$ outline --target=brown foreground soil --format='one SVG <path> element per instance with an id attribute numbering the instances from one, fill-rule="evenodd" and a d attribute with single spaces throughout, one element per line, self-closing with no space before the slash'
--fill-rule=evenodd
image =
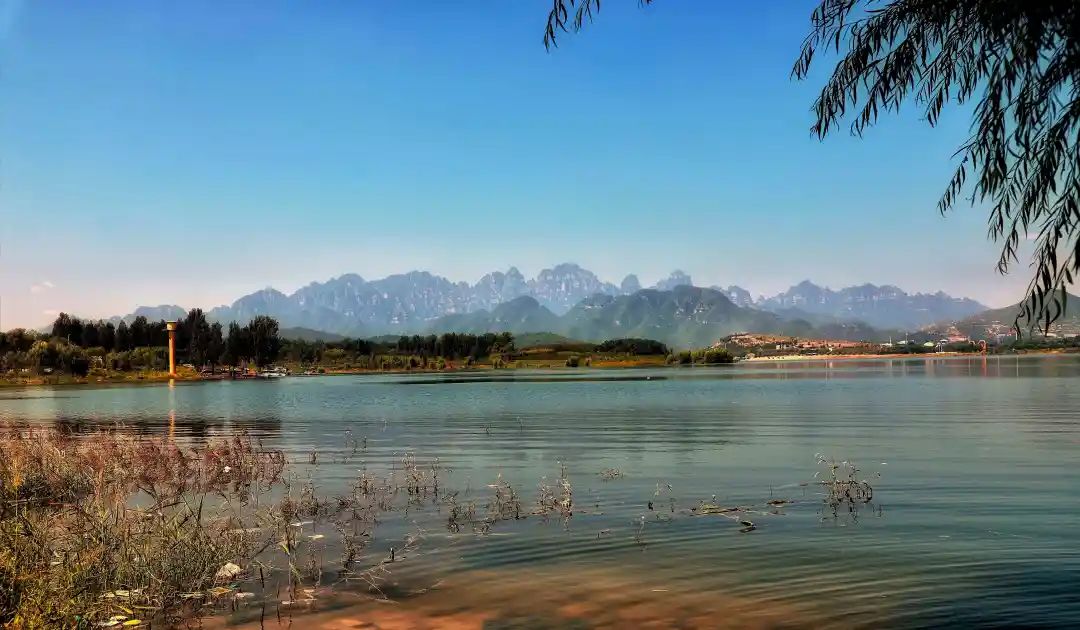
<path id="1" fill-rule="evenodd" d="M 777 601 L 774 597 L 753 598 L 729 594 L 720 589 L 682 590 L 660 578 L 610 569 L 581 569 L 570 567 L 560 569 L 477 570 L 456 574 L 420 594 L 398 602 L 375 602 L 355 594 L 351 606 L 346 595 L 339 595 L 332 601 L 314 601 L 307 607 L 241 611 L 230 617 L 204 619 L 201 628 L 236 628 L 246 630 L 293 627 L 317 630 L 378 629 L 382 630 L 429 629 L 468 630 L 486 628 L 749 628 L 816 627 L 823 620 L 818 611 Z"/>

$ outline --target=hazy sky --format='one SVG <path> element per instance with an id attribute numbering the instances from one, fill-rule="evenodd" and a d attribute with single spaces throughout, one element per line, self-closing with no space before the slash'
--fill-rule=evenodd
<path id="1" fill-rule="evenodd" d="M 502 2 L 161 2 L 25 3 L 0 0 L 0 290 L 3 327 L 44 324 L 59 310 L 95 317 L 130 312 L 136 305 L 165 303 L 210 307 L 270 285 L 285 291 L 349 271 L 371 278 L 418 268 L 473 282 L 489 270 L 518 266 L 527 276 L 561 261 L 575 261 L 613 282 L 633 271 L 647 284 L 679 267 L 701 284 L 739 284 L 756 293 L 773 293 L 806 278 L 835 287 L 864 282 L 896 284 L 910 291 L 945 291 L 999 306 L 1016 300 L 1027 282 L 1025 264 L 1004 280 L 994 272 L 997 248 L 985 239 L 985 212 L 966 207 L 942 219 L 934 206 L 951 170 L 951 155 L 967 131 L 966 111 L 950 110 L 938 130 L 928 128 L 915 108 L 886 120 L 861 141 L 841 133 L 821 144 L 809 136 L 810 107 L 825 65 L 808 85 L 792 82 L 788 74 L 809 24 L 810 1 L 743 3 L 661 0 L 643 10 L 634 2 L 606 2 L 597 23 L 549 54 L 540 43 L 549 0 Z"/>

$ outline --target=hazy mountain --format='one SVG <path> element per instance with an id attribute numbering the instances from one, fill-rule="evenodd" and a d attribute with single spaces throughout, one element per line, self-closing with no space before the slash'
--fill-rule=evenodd
<path id="1" fill-rule="evenodd" d="M 141 306 L 136 308 L 134 312 L 124 316 L 115 316 L 108 319 L 116 325 L 123 321 L 129 324 L 137 317 L 142 316 L 151 321 L 155 321 L 166 320 L 166 321 L 182 319 L 186 315 L 187 311 L 181 307 L 176 305 L 161 305 L 157 306 Z"/>
<path id="2" fill-rule="evenodd" d="M 474 333 L 508 331 L 517 334 L 535 332 L 550 332 L 585 341 L 597 341 L 620 337 L 646 337 L 685 347 L 708 345 L 724 335 L 739 331 L 773 332 L 783 328 L 784 323 L 776 314 L 736 306 L 719 291 L 680 285 L 670 291 L 647 289 L 628 295 L 613 296 L 597 293 L 581 301 L 562 316 L 557 315 L 533 298 L 522 296 L 491 311 L 449 315 L 436 320 L 425 332 L 442 332 L 453 331 Z"/>
<path id="3" fill-rule="evenodd" d="M 231 306 L 220 306 L 210 310 L 208 316 L 221 321 L 238 321 L 245 322 L 259 315 L 269 315 L 277 318 L 282 325 L 300 325 L 294 321 L 298 318 L 300 309 L 290 297 L 272 288 L 267 288 L 237 299 Z"/>
<path id="4" fill-rule="evenodd" d="M 522 295 L 488 309 L 451 313 L 429 318 L 440 308 L 460 308 L 460 286 L 429 274 L 419 273 L 391 277 L 383 281 L 367 282 L 356 276 L 346 276 L 299 290 L 290 297 L 269 288 L 243 297 L 232 305 L 211 310 L 211 319 L 244 321 L 259 314 L 278 317 L 284 335 L 313 340 L 386 335 L 461 332 L 475 333 L 508 331 L 517 334 L 546 332 L 586 341 L 625 337 L 652 338 L 677 347 L 702 347 L 735 332 L 755 332 L 849 339 L 880 339 L 886 335 L 862 323 L 840 322 L 828 316 L 808 314 L 796 309 L 788 309 L 787 316 L 737 305 L 721 291 L 680 284 L 667 291 L 644 289 L 628 295 L 591 294 L 560 316 L 532 296 Z M 498 295 L 498 289 L 507 285 L 493 275 L 487 285 Z M 411 304 L 402 296 L 410 296 L 417 301 Z M 178 316 L 183 311 L 177 307 L 171 307 Z"/>
<path id="5" fill-rule="evenodd" d="M 482 277 L 472 288 L 474 308 L 468 310 L 475 310 L 479 308 L 490 308 L 495 305 L 508 302 L 522 296 L 529 294 L 529 286 L 525 278 L 516 267 L 512 267 L 505 273 L 497 271 L 490 273 Z"/>
<path id="6" fill-rule="evenodd" d="M 627 274 L 622 281 L 620 285 L 620 291 L 624 294 L 632 294 L 642 289 L 641 284 L 636 274 Z"/>
<path id="7" fill-rule="evenodd" d="M 741 287 L 733 285 L 728 286 L 726 289 L 715 285 L 709 288 L 722 292 L 735 304 L 742 307 L 755 307 L 754 299 L 749 291 Z"/>
<path id="8" fill-rule="evenodd" d="M 486 274 L 474 284 L 453 281 L 425 271 L 415 271 L 370 281 L 356 274 L 347 274 L 321 282 L 314 282 L 288 295 L 269 287 L 208 311 L 208 318 L 225 323 L 231 321 L 243 323 L 260 314 L 276 317 L 282 327 L 296 327 L 356 337 L 450 329 L 452 321 L 474 331 L 504 325 L 516 332 L 538 332 L 550 316 L 574 313 L 576 325 L 589 329 L 578 305 L 594 310 L 610 303 L 615 310 L 627 302 L 616 298 L 640 295 L 641 284 L 636 275 L 628 274 L 618 286 L 571 262 L 540 271 L 534 279 L 528 279 L 515 267 Z M 734 285 L 687 293 L 683 288 L 693 288 L 691 276 L 678 269 L 659 282 L 654 292 L 701 296 L 704 303 L 694 306 L 707 312 L 716 307 L 714 294 L 720 294 L 730 305 L 754 313 L 732 313 L 724 320 L 733 330 L 777 320 L 792 322 L 793 330 L 806 326 L 826 330 L 822 327 L 860 320 L 878 328 L 914 329 L 935 321 L 954 321 L 985 310 L 976 302 L 938 294 L 908 294 L 895 287 L 866 285 L 833 291 L 806 281 L 772 298 L 754 300 L 748 290 Z M 173 305 L 140 308 L 123 318 L 129 321 L 141 313 L 153 320 L 182 318 L 186 309 Z M 629 312 L 596 329 L 615 331 L 636 328 L 627 324 Z M 662 315 L 657 322 L 640 324 L 646 328 L 665 327 Z M 561 330 L 566 330 L 566 322 L 560 319 Z M 521 312 L 508 310 L 511 303 Z M 685 324 L 697 330 L 701 324 Z M 717 328 L 712 319 L 707 329 Z"/>
<path id="9" fill-rule="evenodd" d="M 613 284 L 599 280 L 594 273 L 572 263 L 566 263 L 541 271 L 536 278 L 528 283 L 530 295 L 555 313 L 564 313 L 583 299 L 596 294 L 617 295 L 621 290 Z"/>
<path id="10" fill-rule="evenodd" d="M 392 333 L 427 329 L 439 317 L 489 311 L 523 296 L 530 296 L 552 311 L 563 313 L 583 298 L 598 292 L 619 293 L 621 289 L 610 283 L 601 281 L 591 272 L 571 262 L 541 271 L 533 280 L 527 280 L 515 267 L 486 274 L 474 285 L 464 282 L 455 282 L 425 271 L 414 271 L 369 281 L 356 274 L 347 274 L 321 283 L 314 282 L 287 296 L 276 291 L 268 290 L 245 296 L 229 307 L 214 309 L 212 315 L 215 319 L 245 321 L 256 314 L 275 314 L 284 324 L 355 335 L 361 332 Z"/>
<path id="11" fill-rule="evenodd" d="M 661 280 L 656 283 L 653 288 L 664 291 L 673 289 L 679 286 L 694 286 L 690 276 L 681 270 L 674 270 L 668 277 Z"/>
<path id="12" fill-rule="evenodd" d="M 957 320 L 985 310 L 985 306 L 973 300 L 965 298 L 954 298 L 941 292 L 930 294 L 919 293 L 909 294 L 894 286 L 867 284 L 845 288 L 837 291 L 816 285 L 809 281 L 804 281 L 784 292 L 756 303 L 757 307 L 776 312 L 783 312 L 787 309 L 796 309 L 814 315 L 823 315 L 849 321 L 861 321 L 878 328 L 914 329 L 944 320 Z"/>

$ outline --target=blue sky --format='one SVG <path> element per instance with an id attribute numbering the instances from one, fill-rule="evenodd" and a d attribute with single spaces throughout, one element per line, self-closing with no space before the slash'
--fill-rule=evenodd
<path id="1" fill-rule="evenodd" d="M 141 2 L 37 3 L 0 0 L 0 289 L 3 327 L 41 325 L 58 309 L 95 317 L 128 312 L 141 303 L 210 307 L 270 285 L 286 291 L 350 271 L 371 278 L 418 268 L 473 282 L 488 271 L 517 265 L 527 276 L 562 261 L 575 261 L 616 282 L 631 271 L 648 283 L 679 267 L 700 284 L 737 284 L 766 295 L 807 278 L 835 287 L 864 282 L 894 283 L 910 291 L 947 291 L 998 306 L 1016 300 L 1026 283 L 1024 264 L 1008 279 L 995 274 L 996 246 L 985 239 L 985 212 L 965 207 L 942 219 L 934 206 L 952 168 L 951 155 L 967 131 L 967 112 L 951 109 L 938 129 L 929 129 L 915 108 L 885 120 L 860 141 L 842 132 L 822 143 L 809 136 L 810 106 L 827 65 L 807 84 L 789 80 L 813 2 L 739 3 L 662 0 L 642 9 L 634 2 L 606 2 L 596 23 L 549 54 L 540 43 L 549 0 L 510 2 Z"/>

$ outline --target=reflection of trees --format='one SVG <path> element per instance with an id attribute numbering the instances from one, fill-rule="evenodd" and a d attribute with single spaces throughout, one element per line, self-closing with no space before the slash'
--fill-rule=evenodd
<path id="1" fill-rule="evenodd" d="M 228 418 L 204 414 L 187 414 L 180 412 L 171 412 L 162 417 L 125 415 L 109 418 L 69 415 L 59 416 L 52 421 L 52 425 L 57 431 L 70 435 L 81 435 L 104 429 L 110 429 L 135 436 L 168 435 L 180 438 L 187 438 L 202 442 L 210 438 L 229 434 L 234 429 L 246 430 L 259 437 L 279 437 L 282 431 L 282 419 L 275 415 L 261 415 L 256 417 Z"/>

